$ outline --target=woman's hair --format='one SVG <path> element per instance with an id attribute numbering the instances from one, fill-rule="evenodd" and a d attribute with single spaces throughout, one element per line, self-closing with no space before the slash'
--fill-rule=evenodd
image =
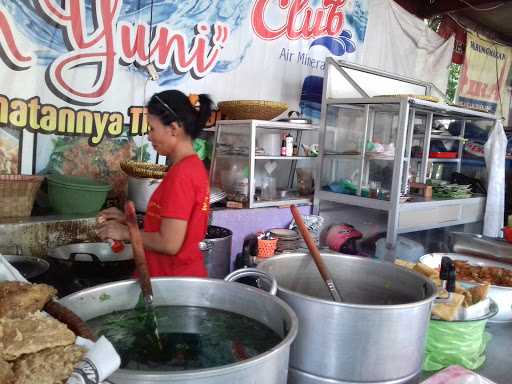
<path id="1" fill-rule="evenodd" d="M 176 90 L 168 90 L 153 95 L 147 105 L 147 110 L 149 114 L 157 116 L 164 125 L 169 125 L 173 122 L 180 122 L 187 135 L 194 139 L 198 137 L 210 116 L 213 108 L 213 103 L 210 97 L 205 94 L 198 95 L 199 105 L 199 110 L 192 105 L 190 100 L 183 92 Z"/>

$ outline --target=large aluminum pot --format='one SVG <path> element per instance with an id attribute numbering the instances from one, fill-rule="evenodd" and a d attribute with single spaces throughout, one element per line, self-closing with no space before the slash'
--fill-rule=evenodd
<path id="1" fill-rule="evenodd" d="M 262 290 L 237 283 L 214 279 L 182 278 L 154 278 L 152 282 L 154 294 L 154 305 L 159 306 L 185 306 L 214 308 L 244 315 L 261 322 L 283 337 L 283 341 L 269 351 L 238 363 L 201 370 L 159 372 L 118 369 L 108 380 L 116 384 L 144 384 L 161 383 L 200 384 L 250 383 L 283 384 L 287 383 L 290 346 L 297 334 L 298 324 L 297 317 L 288 305 L 274 295 L 277 289 L 274 280 L 273 295 Z M 62 298 L 60 302 L 86 321 L 111 312 L 135 308 L 140 294 L 139 284 L 132 279 L 93 287 Z M 258 270 L 245 269 L 234 272 L 225 279 L 232 280 L 256 274 L 263 279 L 269 279 L 268 275 Z"/>
<path id="2" fill-rule="evenodd" d="M 296 340 L 292 346 L 290 360 L 290 384 L 385 383 L 406 383 L 420 374 L 427 329 L 431 311 L 431 305 L 436 293 L 436 287 L 431 281 L 416 273 L 390 263 L 360 257 L 323 253 L 323 257 L 345 302 L 337 304 L 331 300 L 329 293 L 311 257 L 306 254 L 291 254 L 270 258 L 259 264 L 258 268 L 273 275 L 278 283 L 278 295 L 294 309 L 299 319 L 299 332 Z"/>

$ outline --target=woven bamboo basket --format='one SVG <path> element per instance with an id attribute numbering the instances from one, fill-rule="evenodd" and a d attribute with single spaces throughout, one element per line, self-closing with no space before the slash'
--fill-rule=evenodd
<path id="1" fill-rule="evenodd" d="M 226 116 L 226 118 L 233 120 L 247 120 L 251 119 L 258 120 L 270 120 L 280 115 L 288 109 L 288 103 L 259 100 L 234 100 L 232 101 L 223 101 L 218 103 L 218 107 L 221 112 L 221 114 Z"/>
<path id="2" fill-rule="evenodd" d="M 146 178 L 160 179 L 164 177 L 167 170 L 167 166 L 158 164 L 141 162 L 130 160 L 126 161 L 122 161 L 120 164 L 121 169 L 128 175 L 133 177 Z"/>
<path id="3" fill-rule="evenodd" d="M 0 217 L 4 218 L 9 217 L 25 217 L 30 216 L 36 196 L 44 177 L 40 176 L 10 175 L 0 175 Z"/>

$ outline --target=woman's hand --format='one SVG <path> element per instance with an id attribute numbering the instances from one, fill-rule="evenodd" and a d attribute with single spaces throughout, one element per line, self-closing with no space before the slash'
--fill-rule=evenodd
<path id="1" fill-rule="evenodd" d="M 110 220 L 113 220 L 121 223 L 125 223 L 126 222 L 126 218 L 124 212 L 119 209 L 115 207 L 111 207 L 100 212 L 97 217 L 97 222 L 101 225 Z"/>
<path id="2" fill-rule="evenodd" d="M 109 220 L 99 225 L 96 231 L 98 236 L 103 240 L 109 239 L 125 241 L 130 240 L 130 236 L 128 226 L 119 221 L 115 220 Z"/>

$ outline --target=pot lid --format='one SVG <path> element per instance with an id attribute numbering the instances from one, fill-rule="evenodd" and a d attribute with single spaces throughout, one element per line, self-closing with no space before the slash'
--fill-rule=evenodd
<path id="1" fill-rule="evenodd" d="M 47 176 L 49 182 L 55 184 L 62 186 L 84 190 L 106 192 L 112 190 L 111 186 L 107 183 L 103 183 L 93 179 L 87 177 L 79 176 L 61 175 L 57 174 L 53 174 Z"/>

